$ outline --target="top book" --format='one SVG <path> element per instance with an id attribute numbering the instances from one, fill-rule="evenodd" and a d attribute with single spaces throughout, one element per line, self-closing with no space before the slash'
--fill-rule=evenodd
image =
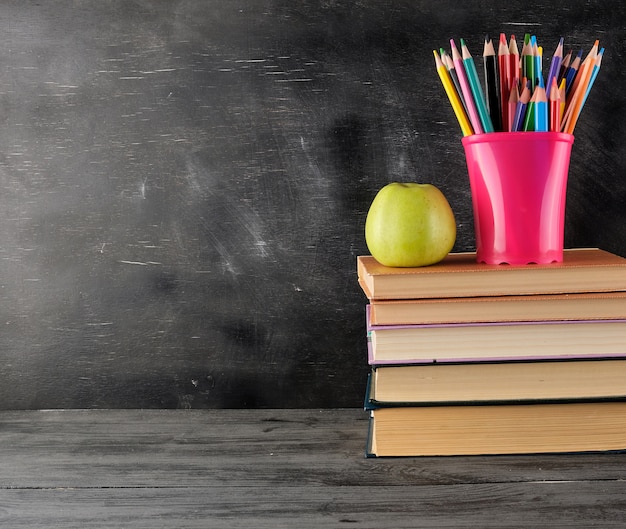
<path id="1" fill-rule="evenodd" d="M 451 253 L 439 263 L 425 267 L 403 268 L 388 267 L 380 264 L 371 256 L 357 256 L 357 268 L 359 284 L 370 301 L 396 299 L 413 299 L 521 295 L 558 294 L 590 292 L 609 292 L 626 291 L 626 258 L 595 248 L 564 250 L 563 261 L 559 263 L 518 265 L 493 265 L 476 262 L 476 253 Z"/>

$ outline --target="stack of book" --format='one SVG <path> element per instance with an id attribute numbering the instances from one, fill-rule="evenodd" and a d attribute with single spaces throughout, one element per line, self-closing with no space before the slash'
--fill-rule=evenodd
<path id="1" fill-rule="evenodd" d="M 394 268 L 382 266 L 371 256 L 357 257 L 358 280 L 367 298 L 367 340 L 370 371 L 366 400 L 370 418 L 367 453 L 371 456 L 412 456 L 606 451 L 626 449 L 626 259 L 601 249 L 566 249 L 562 263 L 516 266 L 479 264 L 472 253 L 451 254 L 436 265 L 419 268 Z"/>

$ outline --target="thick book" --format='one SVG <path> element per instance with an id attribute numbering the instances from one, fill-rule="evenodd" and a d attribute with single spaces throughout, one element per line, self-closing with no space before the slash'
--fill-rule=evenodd
<path id="1" fill-rule="evenodd" d="M 599 402 L 447 406 L 382 408 L 370 411 L 370 426 L 368 436 L 367 455 L 380 457 L 482 455 L 621 451 L 626 449 L 626 401 L 605 401 Z"/>
<path id="2" fill-rule="evenodd" d="M 580 321 L 552 321 L 433 324 L 397 326 L 368 326 L 367 333 L 368 360 L 371 365 L 396 364 L 411 364 L 429 362 L 440 362 L 569 359 L 626 356 L 626 320 L 584 320 Z"/>
<path id="3" fill-rule="evenodd" d="M 626 319 L 626 291 L 622 292 L 561 294 L 542 295 L 498 296 L 374 301 L 370 303 L 369 316 L 371 325 L 431 324 L 446 323 L 499 322 L 555 320 Z"/>
<path id="4" fill-rule="evenodd" d="M 537 295 L 570 293 L 626 291 L 626 258 L 596 248 L 564 250 L 563 261 L 559 263 L 519 265 L 492 265 L 477 262 L 475 253 L 451 253 L 439 263 L 430 266 L 407 268 L 387 267 L 379 263 L 371 256 L 357 256 L 358 281 L 365 294 L 370 300 L 500 296 L 507 295 Z"/>
<path id="5" fill-rule="evenodd" d="M 477 404 L 519 402 L 569 402 L 580 401 L 626 399 L 626 358 L 592 360 L 444 364 L 438 363 L 414 365 L 374 367 L 370 372 L 366 394 L 365 409 L 382 407 L 451 405 L 472 403 Z"/>

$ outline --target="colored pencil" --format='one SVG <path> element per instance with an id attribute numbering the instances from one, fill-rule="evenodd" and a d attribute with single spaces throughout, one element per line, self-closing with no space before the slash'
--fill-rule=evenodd
<path id="1" fill-rule="evenodd" d="M 519 51 L 515 35 L 511 35 L 509 42 L 509 54 L 510 70 L 512 78 L 522 79 L 523 75 L 522 74 Z"/>
<path id="2" fill-rule="evenodd" d="M 483 56 L 485 97 L 487 108 L 494 130 L 498 131 L 502 130 L 502 110 L 500 98 L 500 86 L 498 74 L 497 59 L 493 43 L 490 38 L 485 37 Z"/>
<path id="3" fill-rule="evenodd" d="M 531 36 L 531 48 L 534 60 L 533 69 L 533 73 L 535 80 L 535 86 L 539 84 L 539 78 L 543 84 L 542 63 L 542 56 L 543 50 L 538 46 L 536 36 Z"/>
<path id="4" fill-rule="evenodd" d="M 581 49 L 576 56 L 572 61 L 565 74 L 566 84 L 566 94 L 569 96 L 574 79 L 577 74 L 582 58 L 583 50 Z"/>
<path id="5" fill-rule="evenodd" d="M 588 86 L 584 97 L 583 106 L 587 99 L 587 98 L 592 87 L 598 74 L 599 70 L 601 66 L 602 58 L 604 54 L 604 48 L 601 48 L 596 59 L 593 69 L 591 79 Z"/>
<path id="6" fill-rule="evenodd" d="M 562 123 L 563 115 L 564 117 L 566 98 L 566 84 L 565 79 L 562 79 L 559 86 L 560 109 L 560 123 Z"/>
<path id="7" fill-rule="evenodd" d="M 484 132 L 494 132 L 494 128 L 488 111 L 483 92 L 473 58 L 470 53 L 464 40 L 461 38 L 461 49 L 464 67 L 478 113 Z"/>
<path id="8" fill-rule="evenodd" d="M 549 130 L 552 132 L 559 132 L 561 124 L 561 105 L 560 92 L 558 87 L 556 78 L 552 76 L 552 82 L 550 87 L 549 100 Z"/>
<path id="9" fill-rule="evenodd" d="M 559 70 L 558 81 L 560 87 L 561 80 L 565 78 L 565 75 L 569 66 L 570 65 L 573 51 L 571 49 L 565 56 L 562 61 L 561 65 Z"/>
<path id="10" fill-rule="evenodd" d="M 462 58 L 452 38 L 450 41 L 452 58 L 454 63 L 461 87 L 464 100 L 465 100 L 468 110 L 468 116 L 475 134 L 479 134 L 484 132 L 481 122 L 467 77 Z"/>
<path id="11" fill-rule="evenodd" d="M 565 123 L 562 130 L 567 133 L 572 134 L 580 113 L 584 101 L 584 97 L 590 82 L 594 66 L 597 58 L 599 42 L 596 40 L 589 53 L 581 65 L 580 70 L 577 74 L 571 90 L 573 94 L 566 104 L 565 118 Z"/>
<path id="12" fill-rule="evenodd" d="M 552 58 L 545 87 L 551 90 L 553 80 L 557 80 L 557 90 L 558 88 L 558 76 L 560 69 L 563 57 L 563 46 L 564 40 L 562 36 L 552 57 Z"/>
<path id="13" fill-rule="evenodd" d="M 516 77 L 511 83 L 509 91 L 509 95 L 507 107 L 506 117 L 506 121 L 507 127 L 506 131 L 511 132 L 516 129 L 513 129 L 515 121 L 516 112 L 519 101 L 518 79 Z"/>
<path id="14" fill-rule="evenodd" d="M 546 91 L 540 78 L 540 82 L 536 87 L 533 94 L 532 99 L 534 111 L 534 131 L 541 132 L 546 132 L 549 130 L 548 115 L 548 101 L 546 95 Z"/>
<path id="15" fill-rule="evenodd" d="M 499 131 L 507 132 L 528 131 L 561 131 L 568 134 L 572 134 L 598 75 L 605 51 L 596 40 L 583 61 L 583 49 L 576 54 L 571 50 L 564 56 L 564 37 L 560 38 L 550 61 L 550 66 L 545 78 L 542 70 L 544 49 L 538 43 L 536 36 L 525 33 L 521 55 L 515 37 L 511 35 L 509 41 L 504 33 L 500 33 L 497 50 L 489 35 L 485 36 L 483 51 L 483 77 L 479 78 L 474 60 L 464 39 L 460 39 L 460 47 L 456 46 L 454 39 L 450 39 L 451 52 L 447 53 L 443 48 L 433 52 L 437 72 L 464 136 Z"/>
<path id="16" fill-rule="evenodd" d="M 448 53 L 441 47 L 440 52 L 441 60 L 448 70 L 450 76 L 455 87 L 457 93 L 463 105 L 464 110 L 467 116 L 469 116 L 468 108 L 464 98 L 459 80 L 454 63 L 452 59 Z"/>
<path id="17" fill-rule="evenodd" d="M 498 56 L 498 68 L 501 108 L 501 131 L 508 131 L 510 126 L 508 119 L 507 103 L 509 99 L 509 93 L 514 76 L 512 76 L 510 58 L 509 48 L 507 44 L 506 35 L 502 32 L 499 39 Z"/>
<path id="18" fill-rule="evenodd" d="M 528 84 L 524 84 L 524 86 L 520 95 L 517 106 L 514 120 L 513 125 L 511 129 L 513 132 L 518 131 L 522 131 L 526 113 L 526 111 L 530 98 L 530 89 Z"/>
<path id="19" fill-rule="evenodd" d="M 533 90 L 535 85 L 535 75 L 534 71 L 535 67 L 535 61 L 532 48 L 531 41 L 531 36 L 527 33 L 524 38 L 524 44 L 522 48 L 521 56 L 523 76 L 527 78 L 531 83 L 531 90 Z"/>
<path id="20" fill-rule="evenodd" d="M 599 45 L 599 41 L 596 40 L 590 51 L 580 65 L 572 83 L 568 97 L 568 104 L 578 91 L 581 82 L 588 82 L 588 79 L 585 79 L 585 73 L 587 73 L 589 69 L 592 69 L 596 59 Z"/>
<path id="21" fill-rule="evenodd" d="M 535 91 L 532 89 L 531 97 L 527 104 L 526 108 L 526 112 L 522 128 L 523 131 L 534 131 L 535 121 L 534 109 L 535 103 L 534 99 L 532 97 Z"/>
<path id="22" fill-rule="evenodd" d="M 473 131 L 462 104 L 448 71 L 436 50 L 433 51 L 437 71 L 454 112 L 461 127 L 464 136 L 471 135 Z"/>

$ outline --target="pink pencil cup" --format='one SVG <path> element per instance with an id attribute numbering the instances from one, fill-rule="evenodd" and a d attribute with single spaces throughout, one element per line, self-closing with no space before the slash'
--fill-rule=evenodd
<path id="1" fill-rule="evenodd" d="M 475 228 L 477 261 L 489 264 L 507 264 L 514 265 L 540 263 L 562 262 L 566 194 L 570 155 L 574 139 L 573 135 L 557 132 L 498 132 L 465 136 L 461 139 L 465 151 L 471 189 Z"/>

